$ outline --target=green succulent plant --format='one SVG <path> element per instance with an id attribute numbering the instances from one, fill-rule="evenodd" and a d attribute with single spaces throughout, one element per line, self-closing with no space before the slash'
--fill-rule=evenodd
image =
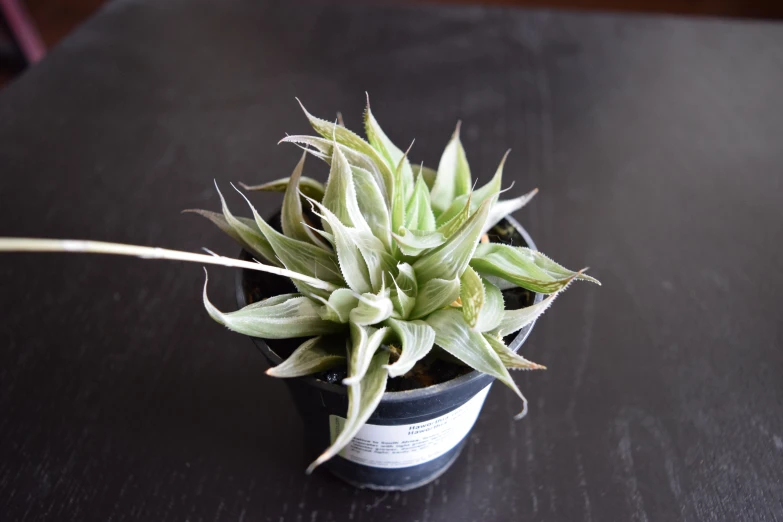
<path id="1" fill-rule="evenodd" d="M 216 309 L 204 294 L 205 308 L 214 319 L 239 334 L 271 339 L 311 336 L 289 358 L 266 373 L 279 377 L 301 377 L 347 363 L 349 407 L 345 428 L 329 448 L 311 465 L 311 469 L 338 453 L 355 435 L 377 407 L 386 388 L 387 378 L 404 375 L 436 346 L 473 368 L 496 378 L 525 400 L 507 370 L 544 368 L 509 350 L 502 338 L 532 322 L 551 305 L 553 298 L 574 279 L 596 280 L 580 272 L 568 270 L 538 252 L 527 248 L 481 242 L 482 236 L 507 215 L 527 204 L 536 191 L 511 200 L 499 200 L 505 155 L 489 183 L 475 190 L 458 126 L 442 154 L 437 171 L 412 165 L 406 153 L 392 143 L 380 127 L 368 104 L 364 116 L 366 141 L 341 125 L 317 118 L 302 108 L 318 136 L 289 136 L 281 141 L 304 147 L 303 155 L 290 177 L 246 189 L 284 191 L 280 233 L 263 219 L 248 200 L 253 220 L 234 217 L 221 194 L 222 214 L 198 210 L 234 238 L 254 257 L 321 281 L 319 285 L 293 278 L 298 293 L 278 296 L 227 314 Z M 505 310 L 501 287 L 516 286 L 551 295 L 537 304 L 517 310 Z M 302 176 L 306 154 L 314 155 L 331 166 L 326 185 Z M 324 340 L 323 334 L 344 333 L 350 340 L 348 347 Z M 320 220 L 320 228 L 308 222 L 303 211 L 303 201 Z M 382 347 L 389 342 L 400 349 L 399 355 Z"/>
<path id="2" fill-rule="evenodd" d="M 247 268 L 289 277 L 298 292 L 270 298 L 224 314 L 209 301 L 205 282 L 203 298 L 208 315 L 234 332 L 267 339 L 310 337 L 283 362 L 267 371 L 269 375 L 288 378 L 314 374 L 338 366 L 347 365 L 348 411 L 345 426 L 330 447 L 309 466 L 308 472 L 343 450 L 379 405 L 389 378 L 406 374 L 436 347 L 476 370 L 491 375 L 512 389 L 524 403 L 519 417 L 526 413 L 527 402 L 509 374 L 509 369 L 543 369 L 508 348 L 502 339 L 536 320 L 575 278 L 599 283 L 581 271 L 570 271 L 537 251 L 527 248 L 484 242 L 481 237 L 506 216 L 525 205 L 537 191 L 512 199 L 500 200 L 505 155 L 491 180 L 476 190 L 459 134 L 459 125 L 444 150 L 436 170 L 412 164 L 404 152 L 390 141 L 372 114 L 368 101 L 364 117 L 366 140 L 341 125 L 312 116 L 302 107 L 317 136 L 289 136 L 281 140 L 305 149 L 291 176 L 244 189 L 284 192 L 281 216 L 282 234 L 269 224 L 246 198 L 253 218 L 235 217 L 218 189 L 223 211 L 191 210 L 209 219 L 255 257 L 257 263 L 155 248 L 89 241 L 0 238 L 0 250 L 96 252 L 190 261 Z M 548 295 L 542 302 L 521 309 L 505 310 L 502 290 L 516 286 Z M 326 184 L 301 175 L 308 153 L 330 165 Z M 349 340 L 346 344 L 327 341 L 330 334 L 342 334 Z"/>

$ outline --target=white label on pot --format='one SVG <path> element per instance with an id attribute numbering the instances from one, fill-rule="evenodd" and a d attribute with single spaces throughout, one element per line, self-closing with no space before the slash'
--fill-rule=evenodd
<path id="1" fill-rule="evenodd" d="M 403 468 L 428 462 L 444 454 L 456 446 L 468 433 L 473 426 L 481 409 L 490 387 L 487 386 L 461 406 L 444 415 L 419 423 L 407 425 L 364 425 L 353 439 L 340 453 L 343 458 L 356 463 L 379 468 Z M 330 414 L 330 432 L 332 443 L 342 430 L 345 424 L 345 418 Z"/>

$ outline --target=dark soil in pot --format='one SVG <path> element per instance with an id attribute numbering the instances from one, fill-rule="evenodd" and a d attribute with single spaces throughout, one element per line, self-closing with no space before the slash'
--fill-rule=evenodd
<path id="1" fill-rule="evenodd" d="M 457 428 L 454 436 L 464 435 L 444 452 L 434 449 L 435 458 L 421 462 L 412 460 L 413 465 L 362 460 L 363 456 L 350 460 L 338 455 L 325 465 L 331 472 L 355 486 L 384 490 L 407 490 L 426 484 L 444 472 L 458 456 L 464 444 L 466 436 L 477 416 L 493 378 L 451 361 L 437 348 L 406 375 L 388 380 L 386 395 L 368 423 L 378 429 L 386 427 L 419 429 L 433 423 L 438 425 L 454 417 L 465 417 Z M 336 418 L 344 417 L 347 410 L 346 388 L 340 383 L 346 375 L 346 368 L 336 368 L 310 377 L 285 380 L 304 421 L 308 458 L 314 458 L 330 445 Z M 238 273 L 237 294 L 239 305 L 244 306 L 272 296 L 296 291 L 289 279 L 254 271 L 244 270 Z M 514 219 L 505 219 L 488 233 L 491 242 L 536 248 L 531 239 Z M 273 366 L 288 357 L 305 339 L 266 340 L 252 339 Z M 507 308 L 520 308 L 541 300 L 543 296 L 518 288 L 503 291 Z M 534 326 L 530 325 L 505 340 L 512 349 L 517 350 Z M 280 224 L 278 215 L 268 222 L 274 226 Z M 344 337 L 335 336 L 335 342 L 345 343 Z M 242 252 L 242 258 L 251 259 L 248 253 Z"/>

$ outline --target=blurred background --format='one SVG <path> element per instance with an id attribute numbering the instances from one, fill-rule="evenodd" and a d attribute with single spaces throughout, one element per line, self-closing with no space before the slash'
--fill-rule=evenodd
<path id="1" fill-rule="evenodd" d="M 47 51 L 106 3 L 119 0 L 0 0 L 0 90 L 30 64 L 41 59 Z M 499 4 L 566 9 L 622 11 L 664 13 L 697 16 L 767 19 L 783 19 L 783 1 L 779 0 L 446 0 L 452 3 L 470 3 Z M 445 3 L 444 0 L 430 0 L 428 1 Z M 382 3 L 394 3 L 395 0 L 387 0 Z"/>

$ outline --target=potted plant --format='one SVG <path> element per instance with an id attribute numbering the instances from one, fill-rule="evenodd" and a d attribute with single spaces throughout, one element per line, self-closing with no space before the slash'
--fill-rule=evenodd
<path id="1" fill-rule="evenodd" d="M 252 337 L 272 365 L 267 374 L 288 379 L 289 388 L 306 423 L 309 445 L 322 451 L 306 471 L 325 463 L 333 473 L 355 486 L 399 491 L 423 485 L 442 474 L 455 459 L 476 419 L 492 381 L 499 380 L 522 400 L 520 418 L 526 414 L 527 403 L 508 371 L 544 369 L 516 353 L 538 318 L 574 279 L 599 282 L 583 273 L 566 269 L 537 251 L 526 231 L 507 215 L 527 204 L 536 191 L 514 199 L 499 200 L 505 155 L 490 182 L 474 190 L 467 159 L 459 137 L 459 124 L 443 153 L 437 170 L 416 166 L 388 139 L 373 116 L 368 103 L 364 118 L 367 141 L 339 124 L 316 118 L 303 109 L 318 136 L 289 136 L 282 140 L 305 149 L 291 176 L 247 189 L 285 192 L 279 216 L 266 221 L 247 200 L 253 218 L 235 217 L 220 194 L 222 213 L 193 210 L 212 221 L 242 246 L 241 259 L 95 241 L 0 238 L 0 251 L 46 251 L 103 253 L 197 262 L 243 268 L 238 277 L 239 311 L 223 313 L 209 301 L 205 282 L 203 299 L 208 315 L 231 330 Z M 329 163 L 330 171 L 325 185 L 302 175 L 307 153 Z"/>

